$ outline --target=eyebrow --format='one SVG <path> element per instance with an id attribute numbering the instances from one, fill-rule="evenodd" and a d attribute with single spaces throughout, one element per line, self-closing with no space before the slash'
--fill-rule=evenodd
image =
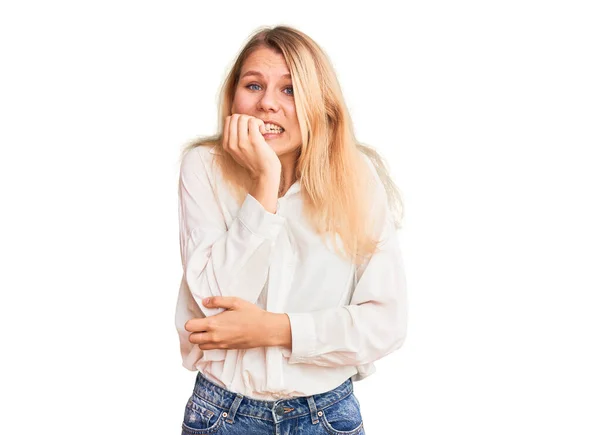
<path id="1" fill-rule="evenodd" d="M 257 76 L 262 77 L 264 78 L 263 74 L 258 71 L 253 70 L 249 70 L 240 77 L 241 78 L 243 78 L 247 76 L 253 75 Z M 291 74 L 288 73 L 281 76 L 281 78 L 290 78 L 291 80 Z"/>

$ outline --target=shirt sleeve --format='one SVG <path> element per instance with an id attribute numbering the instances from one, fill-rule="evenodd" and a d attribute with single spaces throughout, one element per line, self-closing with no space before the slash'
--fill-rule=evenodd
<path id="1" fill-rule="evenodd" d="M 379 234 L 382 241 L 379 252 L 372 255 L 369 262 L 363 266 L 349 305 L 302 313 L 286 313 L 290 320 L 292 340 L 292 349 L 282 348 L 283 356 L 287 358 L 289 364 L 310 364 L 329 367 L 350 365 L 355 366 L 370 363 L 385 356 L 401 347 L 405 340 L 407 327 L 407 306 L 406 279 L 401 251 L 393 220 L 386 201 L 383 229 Z"/>
<path id="2" fill-rule="evenodd" d="M 207 167 L 198 148 L 193 148 L 184 155 L 181 162 L 178 193 L 179 197 L 180 247 L 184 276 L 193 297 L 206 317 L 224 312 L 224 308 L 207 308 L 202 303 L 203 298 L 211 296 L 236 296 L 255 304 L 266 282 L 270 265 L 271 253 L 277 237 L 283 226 L 285 217 L 267 211 L 258 200 L 248 193 L 237 215 L 227 229 L 225 220 L 213 188 Z"/>

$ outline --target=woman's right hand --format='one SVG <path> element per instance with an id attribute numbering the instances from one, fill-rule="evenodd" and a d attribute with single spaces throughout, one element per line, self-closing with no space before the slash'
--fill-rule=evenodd
<path id="1" fill-rule="evenodd" d="M 239 164 L 245 167 L 250 171 L 251 177 L 255 180 L 265 177 L 279 180 L 281 173 L 281 163 L 278 156 L 268 143 L 267 143 L 261 134 L 266 131 L 262 120 L 252 116 L 243 114 L 234 114 L 226 118 L 223 134 L 223 149 L 229 153 Z"/>

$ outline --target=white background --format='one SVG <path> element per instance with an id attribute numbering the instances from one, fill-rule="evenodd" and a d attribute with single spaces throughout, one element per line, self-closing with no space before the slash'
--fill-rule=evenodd
<path id="1" fill-rule="evenodd" d="M 182 368 L 173 316 L 182 266 L 179 257 L 176 189 L 179 151 L 189 139 L 214 133 L 217 125 L 217 90 L 242 43 L 259 25 L 292 24 L 315 39 L 333 60 L 360 140 L 376 147 L 384 155 L 403 194 L 405 215 L 401 238 L 409 290 L 409 333 L 404 347 L 376 363 L 377 373 L 355 385 L 368 434 L 600 434 L 599 206 L 600 18 L 593 1 L 426 1 L 410 2 L 369 1 L 359 6 L 330 2 L 167 2 L 3 2 L 0 8 L 0 157 L 1 215 L 0 330 L 3 356 L 0 361 L 0 433 L 179 434 L 185 403 L 191 393 L 195 374 Z"/>

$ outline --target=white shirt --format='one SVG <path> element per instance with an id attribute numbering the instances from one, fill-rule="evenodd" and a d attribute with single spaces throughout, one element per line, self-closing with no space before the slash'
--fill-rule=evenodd
<path id="1" fill-rule="evenodd" d="M 190 150 L 183 156 L 180 169 L 179 198 L 180 242 L 183 273 L 177 301 L 175 318 L 184 368 L 193 371 L 197 370 L 222 387 L 255 399 L 270 400 L 317 394 L 333 389 L 350 377 L 357 382 L 376 371 L 373 362 L 399 348 L 404 342 L 407 324 L 406 282 L 399 244 L 383 185 L 369 159 L 365 156 L 377 181 L 375 194 L 380 200 L 374 212 L 381 216 L 381 236 L 386 239 L 379 252 L 373 255 L 367 265 L 358 267 L 336 255 L 331 245 L 326 245 L 302 216 L 301 186 L 298 180 L 278 201 L 276 214 L 270 213 L 249 193 L 240 208 L 217 170 L 210 170 L 214 153 L 223 152 L 212 146 L 201 146 Z M 279 346 L 225 350 L 219 349 L 203 350 L 188 340 L 190 333 L 183 328 L 188 319 L 217 315 L 226 309 L 203 307 L 202 298 L 216 295 L 235 296 L 249 301 L 270 312 L 288 314 L 291 326 L 292 350 Z"/>

